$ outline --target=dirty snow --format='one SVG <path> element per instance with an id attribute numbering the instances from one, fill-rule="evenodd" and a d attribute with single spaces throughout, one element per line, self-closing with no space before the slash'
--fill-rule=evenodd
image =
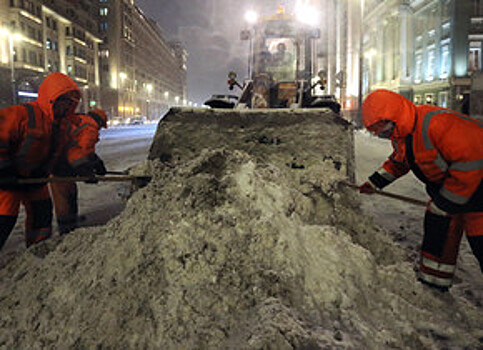
<path id="1" fill-rule="evenodd" d="M 329 115 L 319 122 L 303 115 L 305 122 L 293 124 L 281 113 L 282 121 L 249 127 L 235 123 L 230 126 L 216 114 L 198 124 L 195 112 L 176 111 L 173 120 L 161 125 L 151 151 L 151 161 L 143 163 L 135 171 L 151 173 L 154 177 L 150 184 L 134 194 L 121 214 L 102 227 L 78 230 L 64 239 L 53 239 L 30 249 L 0 271 L 0 347 L 5 348 L 252 349 L 474 349 L 481 348 L 483 338 L 481 296 L 481 278 L 468 251 L 463 251 L 458 274 L 460 280 L 448 295 L 433 291 L 416 282 L 413 269 L 414 249 L 422 237 L 416 215 L 422 209 L 394 203 L 401 216 L 412 217 L 403 240 L 395 220 L 386 221 L 383 214 L 377 214 L 373 222 L 370 213 L 393 212 L 387 199 L 363 197 L 362 213 L 356 192 L 335 184 L 354 175 L 348 149 L 352 130 Z M 357 161 L 358 177 L 362 180 L 388 155 L 387 146 L 359 132 L 356 136 L 356 153 L 375 156 L 365 162 Z M 178 124 L 176 114 L 193 121 L 184 125 Z M 219 132 L 221 126 L 229 128 L 229 135 Z M 425 197 L 420 188 L 414 195 Z M 375 223 L 386 225 L 386 231 Z"/>

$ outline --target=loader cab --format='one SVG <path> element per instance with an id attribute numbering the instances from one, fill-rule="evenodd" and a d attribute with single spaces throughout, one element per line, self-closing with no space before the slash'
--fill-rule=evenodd
<path id="1" fill-rule="evenodd" d="M 313 95 L 314 89 L 313 80 L 318 75 L 314 70 L 314 63 L 312 59 L 315 48 L 314 40 L 320 37 L 319 30 L 300 23 L 291 15 L 283 13 L 278 14 L 260 20 L 251 31 L 244 31 L 240 38 L 252 41 L 252 48 L 250 66 L 250 83 L 246 84 L 239 103 L 254 108 L 312 108 L 327 107 L 338 113 L 341 107 L 333 96 L 322 97 Z M 319 79 L 317 84 L 323 91 L 325 79 Z"/>
<path id="2" fill-rule="evenodd" d="M 253 48 L 251 65 L 253 66 L 251 78 L 254 81 L 259 74 L 268 74 L 275 82 L 288 81 L 293 82 L 297 80 L 309 79 L 312 72 L 311 51 L 311 47 L 312 40 L 319 37 L 318 31 L 298 24 L 290 15 L 284 14 L 263 20 L 253 28 Z"/>
<path id="3" fill-rule="evenodd" d="M 241 40 L 249 41 L 250 46 L 249 58 L 249 78 L 244 84 L 240 84 L 234 77 L 232 71 L 229 75 L 228 85 L 231 91 L 236 86 L 242 90 L 241 95 L 234 108 L 311 108 L 328 107 L 338 114 L 340 106 L 333 96 L 322 98 L 315 96 L 312 81 L 317 77 L 312 59 L 315 51 L 315 45 L 314 40 L 320 38 L 320 31 L 313 27 L 303 24 L 296 20 L 294 16 L 283 12 L 274 15 L 262 18 L 249 30 L 243 30 L 240 34 Z M 317 85 L 324 89 L 323 80 L 319 79 Z"/>

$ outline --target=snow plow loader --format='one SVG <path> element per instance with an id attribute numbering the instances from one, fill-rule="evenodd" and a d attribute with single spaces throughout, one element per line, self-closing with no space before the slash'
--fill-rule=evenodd
<path id="1" fill-rule="evenodd" d="M 319 33 L 310 27 L 298 24 L 294 17 L 280 11 L 276 15 L 261 19 L 252 32 L 253 47 L 251 79 L 243 85 L 237 82 L 235 73 L 231 73 L 229 83 L 231 88 L 238 86 L 242 91 L 237 101 L 234 95 L 215 95 L 205 103 L 211 109 L 193 108 L 172 108 L 160 122 L 151 147 L 149 159 L 159 159 L 163 162 L 175 163 L 188 161 L 207 149 L 219 149 L 242 151 L 257 159 L 257 163 L 270 164 L 293 171 L 302 176 L 305 170 L 318 168 L 322 162 L 328 162 L 330 168 L 349 181 L 354 181 L 354 169 L 353 130 L 351 124 L 339 116 L 340 106 L 332 96 L 319 96 L 314 93 L 316 87 L 323 87 L 325 81 L 322 72 L 318 79 L 313 80 L 312 41 Z M 324 176 L 322 169 L 312 173 Z"/>
<path id="2" fill-rule="evenodd" d="M 240 39 L 250 41 L 248 80 L 241 84 L 237 81 L 237 75 L 234 71 L 228 74 L 228 83 L 230 91 L 236 88 L 241 90 L 241 94 L 237 101 L 232 99 L 233 95 L 214 95 L 204 104 L 213 108 L 255 109 L 260 108 L 327 108 L 338 114 L 341 106 L 333 95 L 324 95 L 326 76 L 324 71 L 315 72 L 315 39 L 320 38 L 320 31 L 299 21 L 296 16 L 286 13 L 280 7 L 276 14 L 259 19 L 252 29 L 240 32 Z"/>

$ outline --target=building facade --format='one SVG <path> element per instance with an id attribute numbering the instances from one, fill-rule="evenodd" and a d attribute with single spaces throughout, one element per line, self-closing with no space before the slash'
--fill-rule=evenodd
<path id="1" fill-rule="evenodd" d="M 476 25 L 483 14 L 481 1 L 469 0 L 465 1 L 449 0 L 415 0 L 411 1 L 373 1 L 368 4 L 364 23 L 366 30 L 364 40 L 365 69 L 364 92 L 378 88 L 388 88 L 399 92 L 418 104 L 432 104 L 467 112 L 471 88 L 471 81 L 473 73 L 481 70 L 481 47 L 483 32 Z"/>
<path id="2" fill-rule="evenodd" d="M 100 84 L 98 50 L 100 40 L 96 26 L 97 19 L 96 0 L 81 0 L 77 1 L 59 0 L 38 1 L 34 0 L 2 0 L 0 4 L 0 67 L 1 73 L 0 84 L 2 88 L 0 94 L 0 105 L 5 106 L 14 103 L 23 103 L 35 98 L 39 85 L 49 73 L 58 71 L 69 75 L 81 88 L 84 103 L 80 107 L 81 111 L 85 111 L 92 107 L 100 104 L 100 97 L 99 90 Z"/>
<path id="3" fill-rule="evenodd" d="M 99 25 L 102 34 L 103 42 L 100 53 L 101 61 L 101 68 L 102 96 L 103 106 L 109 115 L 130 118 L 134 116 L 145 116 L 151 119 L 159 118 L 170 105 L 182 105 L 186 98 L 186 52 L 179 44 L 167 41 L 157 23 L 146 17 L 132 0 L 102 0 L 99 10 L 101 17 Z"/>
<path id="4" fill-rule="evenodd" d="M 318 56 L 319 68 L 327 70 L 328 76 L 327 92 L 339 98 L 345 110 L 355 112 L 363 99 L 370 91 L 379 88 L 384 88 L 399 92 L 417 104 L 433 104 L 481 116 L 483 111 L 482 51 L 483 29 L 483 0 L 317 0 L 321 16 L 321 39 L 319 43 Z"/>

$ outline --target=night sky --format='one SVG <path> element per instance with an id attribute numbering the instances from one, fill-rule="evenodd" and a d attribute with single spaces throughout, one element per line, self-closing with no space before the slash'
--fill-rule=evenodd
<path id="1" fill-rule="evenodd" d="M 182 41 L 188 52 L 187 96 L 189 100 L 201 105 L 213 94 L 236 94 L 240 91 L 229 91 L 226 84 L 228 72 L 234 70 L 242 81 L 247 77 L 248 43 L 240 41 L 239 32 L 247 26 L 244 20 L 245 10 L 254 9 L 261 13 L 275 13 L 277 4 L 293 2 L 294 1 L 257 0 L 136 0 L 136 4 L 140 7 L 147 16 L 156 20 L 165 33 L 168 39 L 176 39 Z"/>
<path id="2" fill-rule="evenodd" d="M 209 17 L 205 10 L 208 1 L 204 0 L 136 0 L 136 4 L 142 9 L 147 16 L 156 20 L 170 38 L 174 38 L 177 33 L 177 29 L 182 26 L 196 26 L 205 27 L 209 26 Z"/>

